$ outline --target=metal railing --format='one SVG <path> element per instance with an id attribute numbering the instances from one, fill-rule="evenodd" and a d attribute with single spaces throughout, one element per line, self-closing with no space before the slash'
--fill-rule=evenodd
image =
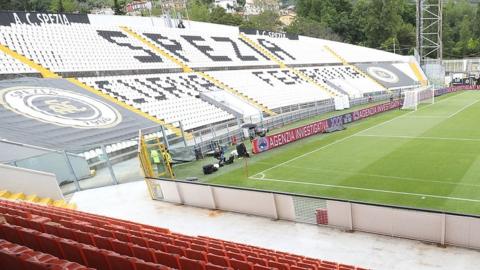
<path id="1" fill-rule="evenodd" d="M 216 125 L 210 125 L 209 127 L 198 130 L 192 132 L 193 138 L 190 144 L 193 144 L 195 148 L 205 152 L 213 151 L 217 144 L 229 144 L 234 136 L 238 142 L 246 138 L 241 126 L 244 124 L 255 123 L 270 130 L 277 129 L 296 122 L 315 117 L 334 111 L 335 107 L 333 102 L 330 98 L 329 100 L 292 105 L 273 110 L 277 112 L 283 112 L 278 115 L 262 119 L 260 123 L 257 123 L 252 119 L 247 118 L 242 120 L 238 119 Z M 415 86 L 408 88 L 396 89 L 390 93 L 386 94 L 384 93 L 365 97 L 350 99 L 350 106 L 359 106 L 365 104 L 387 100 L 394 96 L 398 98 L 399 92 L 414 88 Z"/>

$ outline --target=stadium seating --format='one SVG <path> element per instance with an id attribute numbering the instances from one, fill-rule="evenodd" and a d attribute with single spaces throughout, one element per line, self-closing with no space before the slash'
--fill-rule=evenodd
<path id="1" fill-rule="evenodd" d="M 167 69 L 178 68 L 175 64 L 155 54 L 138 41 L 122 32 L 119 28 L 105 27 L 99 27 L 91 25 L 73 23 L 69 25 L 60 25 L 56 24 L 39 26 L 22 24 L 9 26 L 0 26 L 0 43 L 5 45 L 41 65 L 55 72 L 122 70 L 157 69 Z"/>
<path id="2" fill-rule="evenodd" d="M 7 190 L 0 190 L 0 198 L 6 199 L 9 200 L 25 200 L 23 201 L 33 202 L 45 205 L 53 205 L 58 207 L 74 209 L 76 208 L 76 204 L 71 204 L 62 199 L 56 200 L 46 197 L 38 197 L 37 195 L 33 194 L 25 194 L 22 192 L 14 193 L 16 192 L 11 192 Z"/>
<path id="3" fill-rule="evenodd" d="M 35 265 L 27 269 L 82 269 L 117 270 L 170 269 L 191 270 L 242 269 L 251 270 L 274 269 L 297 270 L 315 269 L 320 270 L 359 270 L 363 268 L 266 249 L 254 246 L 236 243 L 203 236 L 194 237 L 171 232 L 167 229 L 66 209 L 29 203 L 0 200 L 0 245 L 0 269 L 22 269 L 28 265 Z"/>
<path id="4" fill-rule="evenodd" d="M 255 100 L 271 109 L 297 104 L 312 102 L 321 100 L 325 100 L 330 98 L 327 93 L 302 79 L 297 75 L 287 69 L 258 69 L 254 70 L 217 71 L 208 73 Z"/>
<path id="5" fill-rule="evenodd" d="M 271 66 L 276 64 L 247 43 L 240 39 L 238 33 L 232 27 L 232 31 L 215 34 L 209 34 L 191 31 L 185 29 L 169 28 L 159 30 L 152 28 L 133 28 L 136 32 L 140 33 L 150 41 L 180 60 L 184 62 L 189 66 L 195 68 L 218 68 L 260 66 Z"/>
<path id="6" fill-rule="evenodd" d="M 405 57 L 398 55 L 386 52 L 348 44 L 321 39 L 299 36 L 298 39 L 276 38 L 265 36 L 255 36 L 249 38 L 264 47 L 271 53 L 285 64 L 296 66 L 302 66 L 310 64 L 342 64 L 338 59 L 325 49 L 324 45 L 333 48 L 349 63 L 368 62 L 372 62 L 372 58 L 376 61 L 405 61 Z"/>
<path id="7" fill-rule="evenodd" d="M 364 68 L 375 63 L 395 63 L 394 72 L 408 73 L 408 78 L 413 76 L 406 57 L 381 51 L 348 44 L 300 36 L 293 38 L 276 38 L 263 35 L 249 35 L 239 34 L 239 29 L 235 27 L 204 24 L 205 31 L 164 27 L 149 27 L 144 24 L 129 23 L 127 28 L 107 24 L 73 23 L 66 24 L 15 24 L 0 26 L 0 43 L 37 64 L 64 77 L 76 77 L 88 85 L 170 124 L 178 125 L 178 121 L 182 121 L 184 129 L 188 131 L 235 118 L 230 113 L 199 98 L 201 92 L 228 90 L 265 111 L 287 106 L 328 100 L 333 97 L 330 93 L 356 98 L 386 90 L 382 86 L 347 65 L 364 65 Z M 0 51 L 0 75 L 39 74 L 36 70 L 5 54 Z M 209 74 L 211 78 L 207 79 L 196 73 L 181 73 L 186 67 Z M 400 81 L 394 87 L 401 87 L 408 82 Z"/>
<path id="8" fill-rule="evenodd" d="M 0 74 L 24 74 L 28 73 L 29 74 L 37 73 L 36 71 L 26 65 L 15 59 L 6 55 L 6 54 L 0 52 Z"/>
<path id="9" fill-rule="evenodd" d="M 385 91 L 382 87 L 350 67 L 342 66 L 326 66 L 322 67 L 318 67 L 300 68 L 299 70 L 301 71 L 318 83 L 326 84 L 336 90 L 353 98 L 363 97 L 366 94 L 374 92 Z"/>
<path id="10" fill-rule="evenodd" d="M 198 95 L 202 92 L 215 91 L 223 91 L 212 83 L 194 74 L 181 74 L 176 73 L 172 74 L 144 75 L 80 78 L 82 81 L 122 101 L 169 123 L 182 122 L 184 129 L 189 130 L 212 123 L 233 119 L 232 115 L 200 99 Z"/>

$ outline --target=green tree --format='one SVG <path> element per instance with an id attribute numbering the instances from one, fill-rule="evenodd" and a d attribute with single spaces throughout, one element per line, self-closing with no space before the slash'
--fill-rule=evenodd
<path id="1" fill-rule="evenodd" d="M 289 26 L 285 28 L 286 33 L 291 33 L 308 36 L 312 37 L 325 39 L 337 41 L 342 41 L 341 37 L 330 29 L 321 23 L 312 19 L 301 17 L 297 17 Z"/>
<path id="2" fill-rule="evenodd" d="M 190 0 L 187 4 L 188 11 L 189 15 L 189 18 L 194 21 L 208 22 L 209 20 L 209 12 L 208 5 L 198 0 Z"/>
<path id="3" fill-rule="evenodd" d="M 123 8 L 125 4 L 125 1 L 117 0 L 113 0 L 113 5 L 112 9 L 114 10 L 114 14 L 117 15 L 124 15 L 125 13 L 125 12 Z"/>
<path id="4" fill-rule="evenodd" d="M 240 25 L 243 21 L 242 17 L 238 15 L 233 15 L 230 13 L 226 13 L 225 9 L 217 6 L 217 7 L 213 8 L 210 13 L 209 16 L 209 22 L 214 23 L 228 25 Z"/>
<path id="5" fill-rule="evenodd" d="M 263 30 L 274 31 L 280 31 L 282 25 L 279 19 L 279 15 L 275 12 L 266 10 L 268 11 L 261 12 L 260 14 L 251 16 L 245 21 L 241 24 L 241 28 L 246 28 Z"/>
<path id="6" fill-rule="evenodd" d="M 62 12 L 70 13 L 78 11 L 77 2 L 74 0 L 53 0 L 50 4 L 50 6 L 49 11 L 55 13 L 64 13 Z"/>
<path id="7" fill-rule="evenodd" d="M 475 34 L 477 38 L 480 38 L 480 1 L 476 8 L 476 14 L 475 19 L 473 23 L 473 27 L 475 31 L 474 35 Z"/>
<path id="8" fill-rule="evenodd" d="M 366 39 L 366 45 L 372 47 L 378 47 L 387 40 L 397 36 L 395 35 L 402 25 L 403 21 L 399 9 L 401 0 L 370 0 L 367 6 L 365 25 L 363 27 Z"/>
<path id="9" fill-rule="evenodd" d="M 480 53 L 480 49 L 477 45 L 479 37 L 478 34 L 478 23 L 476 20 L 478 17 L 478 11 L 476 6 L 465 0 L 455 1 L 451 0 L 446 4 L 444 5 L 443 14 L 443 42 L 444 56 L 447 58 L 462 58 L 470 56 L 478 56 Z"/>

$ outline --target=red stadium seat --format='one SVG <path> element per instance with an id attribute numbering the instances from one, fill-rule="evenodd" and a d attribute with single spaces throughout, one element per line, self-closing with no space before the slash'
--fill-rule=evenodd
<path id="1" fill-rule="evenodd" d="M 253 257 L 258 257 L 257 253 L 252 251 L 242 250 L 241 253 L 248 257 L 248 256 Z"/>
<path id="2" fill-rule="evenodd" d="M 95 245 L 95 244 L 92 237 L 90 233 L 88 233 L 80 231 L 72 231 L 75 236 L 76 240 L 81 243 L 89 245 Z"/>
<path id="3" fill-rule="evenodd" d="M 216 265 L 212 264 L 206 264 L 205 267 L 206 270 L 223 270 L 232 269 L 232 268 L 221 266 Z"/>
<path id="4" fill-rule="evenodd" d="M 45 231 L 43 232 L 54 235 L 61 237 L 58 228 L 59 226 L 57 224 L 49 222 L 43 224 Z"/>
<path id="5" fill-rule="evenodd" d="M 39 243 L 40 241 L 41 251 L 52 255 L 59 258 L 64 258 L 64 255 L 60 246 L 58 239 L 54 236 L 47 234 L 43 233 L 39 235 L 38 234 Z"/>
<path id="6" fill-rule="evenodd" d="M 171 244 L 164 244 L 166 252 L 180 255 L 181 256 L 185 256 L 185 251 L 183 247 L 181 247 L 175 246 Z"/>
<path id="7" fill-rule="evenodd" d="M 205 252 L 198 251 L 191 249 L 187 248 L 186 250 L 185 248 L 185 256 L 188 258 L 203 261 L 207 261 L 206 255 Z"/>
<path id="8" fill-rule="evenodd" d="M 156 241 L 152 240 L 148 240 L 148 247 L 153 249 L 155 250 L 162 251 L 166 251 L 166 249 L 164 243 L 163 243 Z"/>
<path id="9" fill-rule="evenodd" d="M 114 235 L 112 231 L 99 227 L 100 228 L 97 228 L 98 235 L 105 237 L 112 238 L 114 237 Z"/>
<path id="10" fill-rule="evenodd" d="M 142 237 L 131 235 L 130 234 L 130 238 L 131 242 L 137 245 L 144 247 L 148 247 L 146 239 L 145 239 Z"/>
<path id="11" fill-rule="evenodd" d="M 41 232 L 45 232 L 45 229 L 42 223 L 36 220 L 32 219 L 29 220 L 25 220 L 27 224 L 26 228 L 27 227 L 34 230 Z"/>
<path id="12" fill-rule="evenodd" d="M 306 268 L 298 266 L 292 265 L 290 266 L 290 270 L 308 270 L 312 268 Z"/>
<path id="13" fill-rule="evenodd" d="M 209 250 L 211 248 L 220 250 L 224 250 L 223 246 L 218 244 L 213 243 L 209 243 L 208 246 Z"/>
<path id="14" fill-rule="evenodd" d="M 190 244 L 188 242 L 179 240 L 174 240 L 173 243 L 173 245 L 180 247 L 190 248 Z"/>
<path id="15" fill-rule="evenodd" d="M 154 254 L 155 254 L 156 262 L 163 265 L 177 269 L 179 269 L 179 255 L 175 254 L 172 254 L 160 251 L 155 251 Z"/>
<path id="16" fill-rule="evenodd" d="M 254 264 L 262 265 L 263 266 L 267 266 L 267 260 L 259 258 L 254 257 L 250 257 L 250 256 L 246 258 L 246 260 L 253 263 Z"/>
<path id="17" fill-rule="evenodd" d="M 276 257 L 269 254 L 266 254 L 258 253 L 258 257 L 264 259 L 266 259 L 268 261 L 276 261 Z"/>
<path id="18" fill-rule="evenodd" d="M 112 243 L 111 243 L 109 238 L 104 237 L 97 235 L 92 235 L 93 239 L 94 242 L 96 247 L 101 249 L 112 250 Z"/>
<path id="19" fill-rule="evenodd" d="M 272 261 L 270 261 L 267 263 L 269 267 L 277 268 L 279 270 L 289 270 L 289 265 L 285 263 L 281 263 Z"/>
<path id="20" fill-rule="evenodd" d="M 2 250 L 0 250 L 0 269 L 24 269 L 25 266 L 23 264 L 21 260 L 16 257 L 19 257 L 15 254 L 8 253 Z"/>
<path id="21" fill-rule="evenodd" d="M 199 251 L 207 252 L 208 250 L 206 246 L 199 245 L 197 244 L 191 244 L 190 247 L 191 249 Z"/>
<path id="22" fill-rule="evenodd" d="M 195 239 L 192 239 L 191 243 L 194 244 L 201 246 L 207 246 L 208 242 L 208 241 L 201 239 L 197 238 L 193 238 Z"/>
<path id="23" fill-rule="evenodd" d="M 78 239 L 76 234 L 75 233 L 75 232 L 68 228 L 61 226 L 59 226 L 55 229 L 59 232 L 58 233 L 57 235 L 62 238 L 74 240 L 80 242 L 84 243 Z M 91 242 L 92 241 L 85 240 L 84 241 Z M 87 237 L 86 235 L 85 237 Z"/>
<path id="24" fill-rule="evenodd" d="M 118 254 L 110 253 L 105 254 L 105 255 L 110 266 L 112 270 L 118 269 L 125 270 L 135 270 L 135 267 L 133 262 L 126 257 Z"/>
<path id="25" fill-rule="evenodd" d="M 129 244 L 115 239 L 110 241 L 112 245 L 112 250 L 122 255 L 133 257 L 133 254 L 132 250 Z"/>
<path id="26" fill-rule="evenodd" d="M 7 241 L 18 244 L 23 244 L 23 241 L 18 232 L 15 225 L 12 225 L 4 223 L 2 224 L 0 224 L 0 228 L 2 232 L 3 236 Z"/>
<path id="27" fill-rule="evenodd" d="M 109 264 L 106 257 L 105 256 L 100 250 L 94 247 L 88 246 L 83 246 L 82 249 L 83 252 L 87 261 L 87 266 L 90 267 L 94 268 L 98 270 L 110 270 Z"/>
<path id="28" fill-rule="evenodd" d="M 253 270 L 270 270 L 273 268 L 265 266 L 261 265 L 254 265 L 253 268 Z"/>
<path id="29" fill-rule="evenodd" d="M 224 251 L 220 249 L 212 248 L 211 249 L 209 246 L 208 251 L 210 254 L 214 254 L 220 256 L 226 256 L 226 252 L 224 252 Z"/>
<path id="30" fill-rule="evenodd" d="M 295 264 L 299 267 L 301 267 L 305 269 L 309 269 L 313 270 L 317 269 L 317 267 L 318 265 L 314 263 L 309 262 L 309 263 L 302 262 L 298 262 Z"/>
<path id="31" fill-rule="evenodd" d="M 161 265 L 153 263 L 144 262 L 140 261 L 138 261 L 134 263 L 135 265 L 135 269 L 138 270 L 170 270 L 171 268 Z"/>
<path id="32" fill-rule="evenodd" d="M 114 234 L 114 238 L 120 241 L 125 242 L 130 242 L 130 238 L 128 234 L 126 233 L 124 233 L 119 231 L 115 231 L 113 232 Z"/>
<path id="33" fill-rule="evenodd" d="M 22 244 L 32 249 L 37 251 L 41 250 L 41 248 L 38 236 L 42 233 L 31 229 L 17 227 L 17 232 L 20 236 L 22 240 Z"/>
<path id="34" fill-rule="evenodd" d="M 60 246 L 62 249 L 64 255 L 64 259 L 74 262 L 76 262 L 80 264 L 87 265 L 87 261 L 83 252 L 82 249 L 83 244 L 67 239 L 60 239 L 59 242 Z"/>
<path id="35" fill-rule="evenodd" d="M 227 252 L 226 256 L 232 259 L 235 259 L 240 261 L 244 261 L 246 260 L 246 256 L 244 254 L 229 252 Z"/>
<path id="36" fill-rule="evenodd" d="M 242 251 L 238 248 L 236 247 L 238 246 L 226 245 L 225 244 L 225 249 L 227 252 L 238 253 L 242 253 Z"/>
<path id="37" fill-rule="evenodd" d="M 251 262 L 247 262 L 241 261 L 234 259 L 230 259 L 230 261 L 229 261 L 232 268 L 233 268 L 236 270 L 253 270 L 253 265 Z"/>
<path id="38" fill-rule="evenodd" d="M 148 248 L 142 247 L 137 245 L 133 245 L 131 246 L 134 256 L 135 257 L 141 259 L 147 262 L 155 262 L 155 256 L 152 250 Z"/>
<path id="39" fill-rule="evenodd" d="M 159 242 L 172 244 L 173 242 L 174 241 L 170 238 L 159 235 L 149 235 L 153 238 L 152 239 Z"/>
<path id="40" fill-rule="evenodd" d="M 207 256 L 207 260 L 209 263 L 221 266 L 228 267 L 230 266 L 229 261 L 230 260 L 226 257 L 220 256 L 213 254 L 209 254 L 208 252 Z"/>
<path id="41" fill-rule="evenodd" d="M 180 266 L 180 270 L 205 270 L 205 262 L 200 261 L 196 260 L 189 259 L 184 257 L 181 257 L 179 260 Z"/>

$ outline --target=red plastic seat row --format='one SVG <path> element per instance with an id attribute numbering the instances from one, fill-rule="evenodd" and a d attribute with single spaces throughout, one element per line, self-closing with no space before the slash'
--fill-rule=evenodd
<path id="1" fill-rule="evenodd" d="M 56 219 L 72 217 L 93 223 L 96 225 L 109 224 L 120 226 L 134 230 L 149 230 L 153 232 L 167 233 L 171 232 L 168 229 L 156 227 L 149 225 L 141 224 L 129 221 L 113 218 L 108 218 L 103 216 L 92 214 L 70 209 L 60 208 L 52 206 L 45 206 L 24 202 L 19 203 L 5 200 L 0 201 L 0 205 L 5 205 L 19 209 L 34 211 L 40 211 L 47 215 L 50 215 Z"/>
<path id="2" fill-rule="evenodd" d="M 183 270 L 194 269 L 230 269 L 230 265 L 236 269 L 247 269 L 252 270 L 253 263 L 247 263 L 224 257 L 224 263 L 217 265 L 217 260 L 213 257 L 208 258 L 206 254 L 189 249 L 181 250 L 181 254 L 174 254 L 133 245 L 134 246 L 122 245 L 126 243 L 118 242 L 116 248 L 108 247 L 103 247 L 97 244 L 96 249 L 74 241 L 66 239 L 56 239 L 40 232 L 7 224 L 3 224 L 0 231 L 11 236 L 17 235 L 17 239 L 10 239 L 13 241 L 24 244 L 32 248 L 42 250 L 59 257 L 100 269 L 127 269 L 132 269 L 135 260 L 131 261 L 125 260 L 125 257 L 133 257 L 148 262 L 160 263 L 170 267 Z M 98 255 L 100 248 L 105 248 L 102 255 Z M 112 250 L 117 253 L 114 254 L 107 252 Z"/>
<path id="3" fill-rule="evenodd" d="M 49 254 L 38 252 L 20 245 L 12 243 L 2 239 L 0 239 L 0 269 L 32 269 L 38 270 L 42 269 L 47 270 L 47 269 L 56 270 L 64 269 L 73 270 L 84 270 L 91 269 L 77 263 L 63 260 Z"/>
<path id="4" fill-rule="evenodd" d="M 72 240 L 59 238 L 51 235 L 9 224 L 0 224 L 0 236 L 9 240 L 17 244 L 23 245 L 43 252 L 64 259 L 101 270 L 115 270 L 120 269 L 131 270 L 148 269 L 160 269 L 165 270 L 171 268 L 152 262 L 146 262 L 138 258 L 125 256 L 109 250 L 105 250 L 92 246 L 76 242 Z"/>
<path id="5" fill-rule="evenodd" d="M 57 229 L 58 236 L 93 245 L 98 245 L 109 250 L 116 250 L 128 255 L 150 257 L 151 251 L 146 252 L 141 248 L 152 249 L 163 252 L 176 254 L 181 258 L 191 259 L 205 263 L 204 268 L 209 264 L 208 255 L 214 255 L 226 258 L 229 264 L 222 267 L 230 266 L 230 260 L 240 261 L 245 265 L 252 264 L 255 268 L 266 267 L 275 267 L 279 269 L 286 269 L 291 266 L 295 269 L 318 269 L 322 268 L 339 269 L 357 269 L 351 266 L 313 259 L 288 253 L 227 241 L 202 236 L 194 237 L 170 232 L 169 230 L 122 220 L 61 208 L 42 206 L 28 203 L 0 202 L 0 212 L 14 213 L 9 208 L 20 210 L 27 221 L 19 219 L 15 220 L 21 226 L 27 226 L 36 230 L 52 233 Z M 79 232 L 73 232 L 67 228 L 48 225 L 48 218 L 41 221 L 28 221 L 30 219 L 37 219 L 36 214 L 49 218 L 54 221 L 58 221 L 69 227 L 83 230 Z M 116 237 L 117 241 L 111 239 Z"/>
<path id="6" fill-rule="evenodd" d="M 71 236 L 66 236 L 66 238 L 78 241 L 85 244 L 93 245 L 100 249 L 111 250 L 123 255 L 136 257 L 154 263 L 153 252 L 147 248 L 135 245 L 130 245 L 127 243 L 107 238 L 97 235 L 89 235 L 86 233 L 70 228 L 71 232 Z M 219 265 L 226 267 L 233 266 L 244 269 L 252 269 L 253 264 L 258 264 L 267 267 L 274 267 L 280 270 L 287 269 L 289 264 L 285 262 L 275 262 L 273 258 L 262 259 L 251 257 L 248 262 L 246 255 L 230 252 L 220 252 L 226 262 Z M 209 262 L 207 258 L 207 253 L 203 251 L 199 251 L 174 245 L 157 243 L 162 245 L 160 246 L 155 246 L 156 249 L 170 253 L 176 254 L 180 256 L 213 264 L 218 264 L 215 262 Z M 58 236 L 63 236 L 58 231 L 62 226 L 53 226 L 45 224 L 45 228 L 49 228 L 49 233 Z M 29 224 L 29 220 L 25 220 L 21 223 Z M 16 217 L 15 221 L 23 219 L 18 217 Z M 44 227 L 39 231 L 46 232 Z M 231 258 L 233 263 L 228 263 Z M 71 225 L 70 221 L 65 224 Z M 11 219 L 13 217 L 8 217 L 7 220 Z M 65 228 L 65 230 L 69 230 L 69 228 Z"/>

